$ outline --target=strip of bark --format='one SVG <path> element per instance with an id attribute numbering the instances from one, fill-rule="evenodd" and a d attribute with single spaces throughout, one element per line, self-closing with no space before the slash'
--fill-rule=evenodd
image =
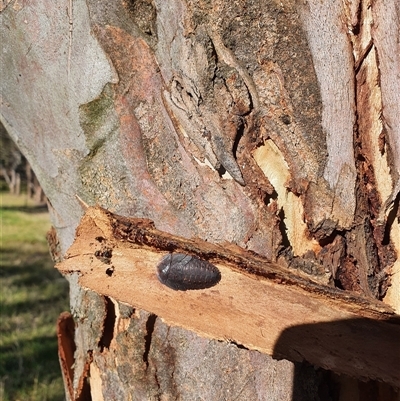
<path id="1" fill-rule="evenodd" d="M 115 215 L 99 207 L 88 208 L 76 232 L 76 239 L 62 262 L 55 266 L 64 274 L 79 272 L 81 285 L 104 295 L 155 314 L 171 325 L 177 325 L 213 339 L 231 341 L 273 356 L 298 361 L 306 360 L 315 365 L 362 379 L 377 379 L 400 387 L 400 373 L 397 368 L 400 363 L 400 316 L 396 315 L 390 307 L 377 300 L 364 298 L 354 293 L 321 285 L 312 281 L 307 277 L 293 272 L 232 244 L 215 245 L 198 239 L 186 239 L 157 230 L 150 220 L 127 218 Z M 156 275 L 156 266 L 164 255 L 173 252 L 186 253 L 208 261 L 219 268 L 222 278 L 216 286 L 204 290 L 174 291 L 159 282 Z M 107 260 L 98 256 L 107 254 Z"/>

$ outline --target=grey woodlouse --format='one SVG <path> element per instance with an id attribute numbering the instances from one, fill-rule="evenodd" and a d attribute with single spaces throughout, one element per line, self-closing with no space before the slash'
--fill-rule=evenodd
<path id="1" fill-rule="evenodd" d="M 221 278 L 221 274 L 217 267 L 208 262 L 192 256 L 184 254 L 177 253 L 175 254 L 169 254 L 163 257 L 157 267 L 157 275 L 160 282 L 171 289 L 184 291 L 189 290 L 204 289 L 209 288 L 217 284 Z"/>

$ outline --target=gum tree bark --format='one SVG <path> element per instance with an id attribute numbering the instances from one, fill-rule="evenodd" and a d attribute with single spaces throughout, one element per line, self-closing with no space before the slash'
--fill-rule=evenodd
<path id="1" fill-rule="evenodd" d="M 2 3 L 1 43 L 2 89 L 1 120 L 33 168 L 48 199 L 54 230 L 50 235 L 54 258 L 60 260 L 72 243 L 83 210 L 77 196 L 87 204 L 101 206 L 123 216 L 150 218 L 160 230 L 188 238 L 197 237 L 215 244 L 229 242 L 267 257 L 270 261 L 309 274 L 314 281 L 388 302 L 399 314 L 400 262 L 399 188 L 400 160 L 400 113 L 399 6 L 396 1 L 258 1 L 121 0 L 116 2 L 72 0 L 60 2 L 36 0 L 30 2 L 8 1 Z M 328 372 L 244 349 L 237 344 L 206 339 L 180 328 L 167 326 L 159 317 L 80 287 L 77 274 L 69 274 L 72 317 L 63 314 L 59 326 L 61 352 L 68 399 L 127 400 L 170 399 L 197 400 L 317 400 L 336 399 Z M 366 393 L 392 397 L 394 392 L 373 382 L 353 390 L 362 400 Z"/>

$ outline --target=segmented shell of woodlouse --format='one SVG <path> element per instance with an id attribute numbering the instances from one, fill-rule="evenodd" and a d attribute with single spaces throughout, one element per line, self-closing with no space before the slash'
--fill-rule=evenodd
<path id="1" fill-rule="evenodd" d="M 157 267 L 157 275 L 160 282 L 170 288 L 176 290 L 180 290 L 184 291 L 189 290 L 204 289 L 209 288 L 217 284 L 221 278 L 221 274 L 217 267 L 208 262 L 189 255 L 176 253 L 177 254 L 169 254 L 163 257 Z"/>

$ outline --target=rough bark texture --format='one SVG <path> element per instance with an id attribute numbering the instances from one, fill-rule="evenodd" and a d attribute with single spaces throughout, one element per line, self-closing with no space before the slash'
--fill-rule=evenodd
<path id="1" fill-rule="evenodd" d="M 158 229 L 188 238 L 198 237 L 213 243 L 231 242 L 287 267 L 304 271 L 320 282 L 369 297 L 383 298 L 400 312 L 400 230 L 399 220 L 400 134 L 399 7 L 398 0 L 306 2 L 289 1 L 123 0 L 113 1 L 71 0 L 61 4 L 50 0 L 16 1 L 2 2 L 1 44 L 2 91 L 1 120 L 35 171 L 48 199 L 57 238 L 53 240 L 57 256 L 63 256 L 71 244 L 83 210 L 75 195 L 91 205 L 99 205 L 121 215 L 151 218 Z M 312 400 L 335 399 L 335 390 L 327 385 L 326 373 L 219 342 L 207 340 L 187 331 L 169 327 L 149 313 L 119 305 L 118 301 L 81 288 L 76 274 L 71 274 L 71 309 L 75 322 L 75 364 L 71 399 L 83 397 L 89 375 L 92 399 L 225 399 Z M 379 398 L 389 393 L 376 390 Z M 361 400 L 367 391 L 356 392 Z"/>

